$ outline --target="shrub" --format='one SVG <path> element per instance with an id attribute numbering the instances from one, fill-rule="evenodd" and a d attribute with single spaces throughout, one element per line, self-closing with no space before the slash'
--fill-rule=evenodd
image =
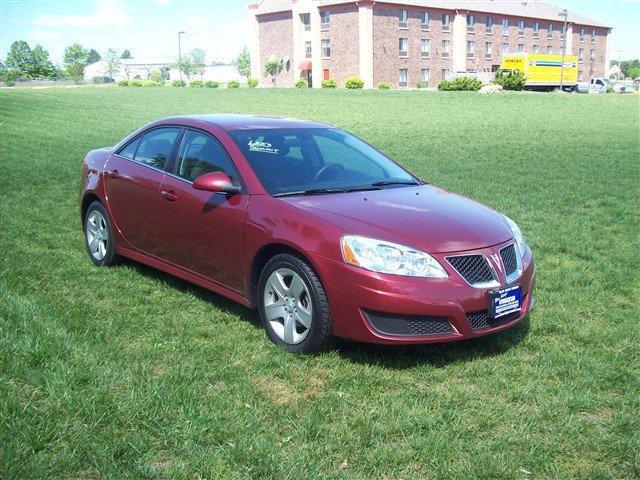
<path id="1" fill-rule="evenodd" d="M 295 88 L 308 88 L 308 82 L 306 79 L 300 78 L 294 83 Z"/>
<path id="2" fill-rule="evenodd" d="M 154 70 L 150 72 L 149 76 L 149 80 L 159 83 L 164 83 L 164 79 L 162 73 L 158 70 Z"/>
<path id="3" fill-rule="evenodd" d="M 102 84 L 113 83 L 113 79 L 107 76 L 96 76 L 92 77 L 91 82 L 94 84 Z"/>
<path id="4" fill-rule="evenodd" d="M 438 90 L 445 91 L 478 91 L 482 86 L 482 81 L 471 77 L 459 77 L 452 80 L 443 80 L 438 86 Z"/>
<path id="5" fill-rule="evenodd" d="M 428 88 L 429 85 L 428 82 L 424 81 L 421 81 L 416 84 L 416 88 L 421 89 Z"/>
<path id="6" fill-rule="evenodd" d="M 232 80 L 227 83 L 227 88 L 230 89 L 235 89 L 240 88 L 240 83 L 236 80 Z"/>
<path id="7" fill-rule="evenodd" d="M 364 86 L 364 82 L 360 77 L 356 76 L 350 76 L 352 77 L 348 77 L 345 81 L 345 87 L 348 89 L 362 89 Z"/>
<path id="8" fill-rule="evenodd" d="M 390 87 L 389 83 L 385 82 L 382 82 L 378 84 L 378 89 L 383 90 L 389 90 L 390 88 Z"/>
<path id="9" fill-rule="evenodd" d="M 120 79 L 117 83 L 118 86 L 125 87 L 129 86 L 129 80 L 123 79 L 121 81 Z"/>
<path id="10" fill-rule="evenodd" d="M 162 83 L 156 81 L 150 80 L 145 80 L 143 81 L 142 82 L 142 86 L 147 87 L 161 87 L 162 85 Z"/>
<path id="11" fill-rule="evenodd" d="M 518 70 L 511 70 L 499 69 L 496 73 L 494 80 L 494 84 L 495 83 L 502 86 L 504 90 L 510 90 L 521 91 L 524 86 L 526 81 L 526 77 L 522 71 Z"/>
<path id="12" fill-rule="evenodd" d="M 334 89 L 337 88 L 338 84 L 336 80 L 331 78 L 327 79 L 322 81 L 322 88 Z"/>
<path id="13" fill-rule="evenodd" d="M 219 83 L 216 81 L 209 80 L 204 83 L 204 86 L 207 88 L 217 88 L 219 87 Z"/>
<path id="14" fill-rule="evenodd" d="M 129 82 L 129 85 L 133 87 L 141 87 L 143 86 L 143 82 L 142 81 L 138 79 L 134 79 Z"/>
<path id="15" fill-rule="evenodd" d="M 204 84 L 202 80 L 192 80 L 189 85 L 190 87 L 199 88 L 203 88 L 204 86 Z"/>
<path id="16" fill-rule="evenodd" d="M 259 82 L 258 78 L 252 77 L 248 79 L 248 87 L 252 88 L 256 88 L 258 86 Z"/>
<path id="17" fill-rule="evenodd" d="M 184 80 L 180 80 L 176 79 L 171 82 L 171 85 L 174 87 L 184 87 L 186 86 L 186 82 Z"/>

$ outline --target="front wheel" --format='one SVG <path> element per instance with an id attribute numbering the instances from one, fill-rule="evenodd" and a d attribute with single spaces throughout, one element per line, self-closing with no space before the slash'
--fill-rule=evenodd
<path id="1" fill-rule="evenodd" d="M 93 201 L 87 209 L 84 222 L 85 242 L 86 249 L 92 262 L 96 265 L 101 266 L 109 266 L 118 262 L 119 257 L 116 252 L 114 235 L 108 215 L 103 205 L 98 201 Z"/>
<path id="2" fill-rule="evenodd" d="M 289 254 L 279 254 L 270 259 L 263 269 L 258 282 L 257 297 L 261 321 L 269 337 L 274 343 L 296 353 L 313 353 L 327 348 L 332 342 L 331 316 L 325 291 L 319 279 L 311 267 L 304 260 Z"/>

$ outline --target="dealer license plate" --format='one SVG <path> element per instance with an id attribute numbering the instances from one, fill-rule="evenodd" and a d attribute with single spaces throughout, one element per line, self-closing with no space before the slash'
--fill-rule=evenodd
<path id="1" fill-rule="evenodd" d="M 497 319 L 515 312 L 519 312 L 521 310 L 522 298 L 522 284 L 513 286 L 493 291 L 489 293 L 490 300 L 489 311 L 489 316 L 494 319 Z"/>

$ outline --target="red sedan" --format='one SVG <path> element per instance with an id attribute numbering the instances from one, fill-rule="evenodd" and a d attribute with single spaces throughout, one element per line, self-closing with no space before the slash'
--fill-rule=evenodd
<path id="1" fill-rule="evenodd" d="M 534 305 L 535 262 L 518 226 L 511 219 L 474 201 L 421 181 L 375 148 L 343 130 L 315 122 L 234 115 L 197 115 L 162 119 L 141 128 L 112 147 L 94 150 L 84 158 L 81 188 L 81 212 L 89 258 L 98 266 L 112 265 L 123 255 L 201 286 L 250 307 L 256 307 L 270 340 L 295 352 L 313 352 L 328 346 L 334 337 L 386 344 L 427 343 L 471 338 L 509 328 L 524 318 Z"/>

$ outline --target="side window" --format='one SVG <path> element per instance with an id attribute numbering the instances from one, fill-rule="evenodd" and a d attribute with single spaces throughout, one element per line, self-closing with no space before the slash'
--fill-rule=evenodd
<path id="1" fill-rule="evenodd" d="M 176 162 L 175 173 L 191 182 L 201 175 L 207 173 L 215 171 L 221 171 L 227 174 L 235 180 L 237 179 L 234 166 L 229 156 L 220 143 L 214 138 L 207 134 L 195 131 L 189 130 L 181 143 Z"/>
<path id="2" fill-rule="evenodd" d="M 171 127 L 167 128 L 161 128 L 155 129 L 143 135 L 139 146 L 135 156 L 135 160 L 141 163 L 149 165 L 158 168 L 163 169 L 168 158 L 171 152 L 172 146 L 180 132 L 180 128 Z"/>
<path id="3" fill-rule="evenodd" d="M 319 150 L 326 164 L 326 165 L 337 164 L 348 170 L 359 172 L 367 176 L 382 177 L 386 177 L 385 172 L 382 168 L 375 164 L 349 145 L 322 135 L 314 135 L 314 139 Z"/>
<path id="4" fill-rule="evenodd" d="M 126 158 L 130 159 L 134 159 L 134 156 L 138 147 L 140 143 L 141 138 L 140 136 L 135 139 L 129 143 L 123 148 L 120 150 L 119 155 Z"/>

